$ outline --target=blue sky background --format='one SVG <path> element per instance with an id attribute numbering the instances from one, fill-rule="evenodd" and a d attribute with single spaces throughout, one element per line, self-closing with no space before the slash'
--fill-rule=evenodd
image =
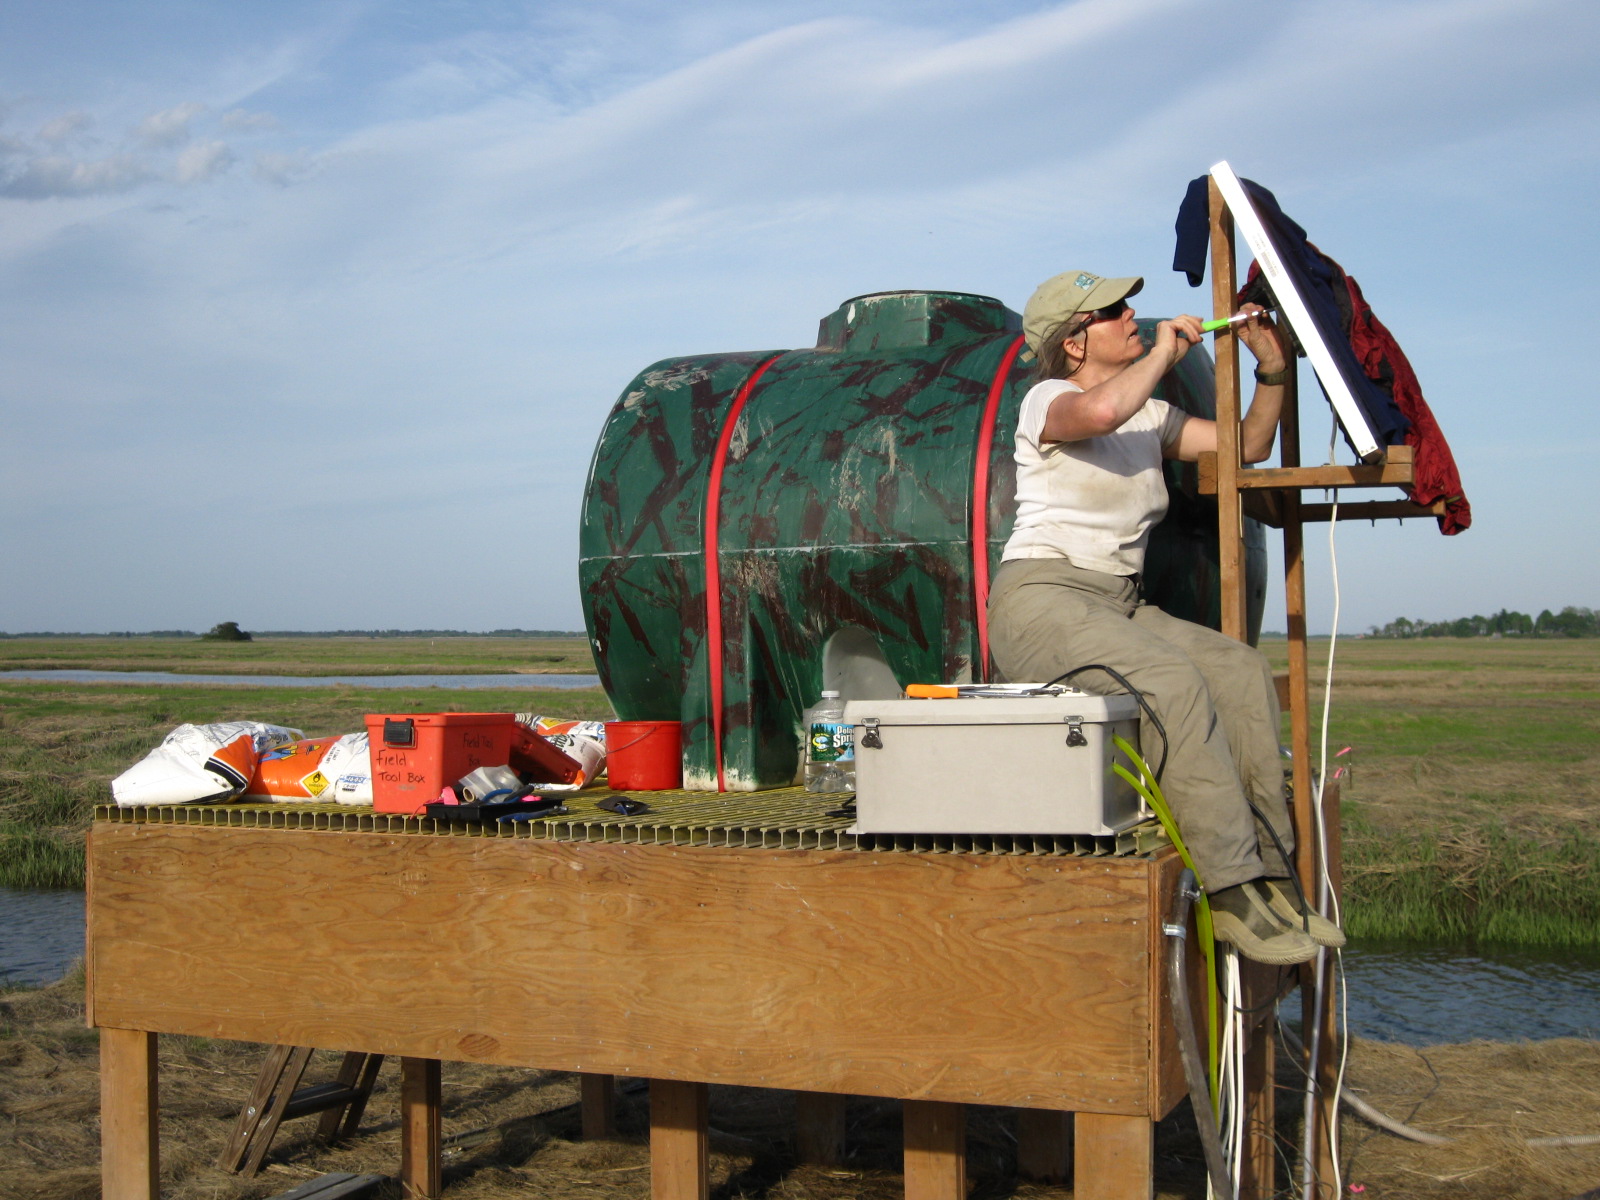
<path id="1" fill-rule="evenodd" d="M 818 318 L 859 292 L 921 287 L 989 293 L 1018 309 L 1039 279 L 1070 267 L 1146 275 L 1142 314 L 1206 311 L 1209 296 L 1171 273 L 1172 221 L 1186 182 L 1220 158 L 1272 189 L 1318 244 L 1349 268 L 1408 353 L 1458 458 L 1477 523 L 1450 540 L 1427 522 L 1338 528 L 1344 630 L 1409 617 L 1600 604 L 1595 469 L 1600 437 L 1593 384 L 1600 5 L 1546 0 L 1392 0 L 1314 4 L 1100 0 L 1054 3 L 925 0 L 477 3 L 10 0 L 0 11 L 0 419 L 4 419 L 0 630 L 157 628 L 520 627 L 580 628 L 575 529 L 593 440 L 618 391 L 658 357 L 812 343 Z M 1310 536 L 1313 629 L 1332 620 L 1324 526 Z M 1328 422 L 1307 404 L 1307 457 L 1321 460 Z M 1265 624 L 1283 628 L 1276 591 Z"/>

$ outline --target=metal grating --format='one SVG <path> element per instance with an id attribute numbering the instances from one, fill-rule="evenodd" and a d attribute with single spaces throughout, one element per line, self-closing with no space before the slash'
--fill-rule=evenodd
<path id="1" fill-rule="evenodd" d="M 596 801 L 611 793 L 598 789 L 567 798 L 568 813 L 539 819 L 479 825 L 378 813 L 367 807 L 293 803 L 233 803 L 125 807 L 98 805 L 94 819 L 117 823 L 172 824 L 321 831 L 398 833 L 433 836 L 533 838 L 541 840 L 730 848 L 1023 855 L 1118 856 L 1149 855 L 1170 844 L 1159 824 L 1151 820 L 1114 836 L 1066 835 L 897 835 L 849 833 L 852 817 L 826 815 L 850 799 L 846 794 L 820 795 L 794 787 L 752 793 L 652 792 L 637 795 L 651 806 L 648 812 L 625 818 L 596 807 Z"/>

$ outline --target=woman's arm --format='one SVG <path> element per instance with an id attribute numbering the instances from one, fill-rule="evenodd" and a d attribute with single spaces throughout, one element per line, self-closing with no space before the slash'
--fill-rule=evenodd
<path id="1" fill-rule="evenodd" d="M 1272 453 L 1286 388 L 1281 384 L 1258 383 L 1240 425 L 1241 461 L 1246 464 L 1261 462 Z M 1261 373 L 1271 375 L 1285 370 L 1286 358 L 1278 331 L 1258 305 L 1247 305 L 1242 309 L 1259 315 L 1239 328 L 1239 335 L 1254 355 Z M 1185 461 L 1196 461 L 1200 454 L 1216 451 L 1218 443 L 1216 421 L 1191 417 L 1185 423 L 1176 442 L 1167 451 L 1167 457 Z"/>
<path id="2" fill-rule="evenodd" d="M 1162 378 L 1201 337 L 1199 317 L 1182 316 L 1157 325 L 1155 342 L 1150 352 L 1109 378 L 1080 392 L 1067 391 L 1053 401 L 1047 413 L 1041 435 L 1041 442 L 1073 442 L 1114 432 L 1135 415 L 1150 398 Z"/>

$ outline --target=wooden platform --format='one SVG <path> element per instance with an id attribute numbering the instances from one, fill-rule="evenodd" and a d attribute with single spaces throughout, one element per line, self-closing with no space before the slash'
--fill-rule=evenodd
<path id="1" fill-rule="evenodd" d="M 1181 1070 L 1163 999 L 1161 925 L 1180 865 L 1172 851 L 1093 854 L 761 849 L 522 836 L 465 837 L 426 832 L 171 823 L 170 812 L 97 821 L 89 842 L 88 966 L 90 1021 L 106 1030 L 106 1196 L 146 1198 L 155 1154 L 153 1033 L 171 1033 L 373 1052 L 405 1058 L 410 1100 L 405 1175 L 422 1196 L 437 1188 L 437 1090 L 427 1065 L 453 1059 L 652 1079 L 662 1155 L 702 1122 L 701 1084 L 720 1083 L 887 1097 L 937 1105 L 977 1103 L 1077 1112 L 1102 1136 L 1079 1140 L 1079 1157 L 1110 1154 L 1118 1165 L 1081 1178 L 1078 1195 L 1133 1198 L 1150 1194 L 1150 1126 L 1182 1096 Z M 941 1153 L 907 1160 L 907 1194 L 948 1196 L 956 1162 L 934 1106 L 907 1116 Z M 703 1194 L 703 1181 L 676 1169 L 655 1174 L 662 1200 Z"/>

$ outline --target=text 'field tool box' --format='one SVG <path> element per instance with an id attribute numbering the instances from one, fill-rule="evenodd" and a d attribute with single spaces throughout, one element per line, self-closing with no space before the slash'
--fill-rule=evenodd
<path id="1" fill-rule="evenodd" d="M 1069 690 L 1047 695 L 849 701 L 844 712 L 855 733 L 857 833 L 1034 834 L 1112 835 L 1151 815 L 1138 793 L 1112 769 L 1118 762 L 1138 776 L 1137 768 L 1112 743 L 1117 734 L 1138 748 L 1137 702 L 1129 695 L 1097 696 Z"/>

